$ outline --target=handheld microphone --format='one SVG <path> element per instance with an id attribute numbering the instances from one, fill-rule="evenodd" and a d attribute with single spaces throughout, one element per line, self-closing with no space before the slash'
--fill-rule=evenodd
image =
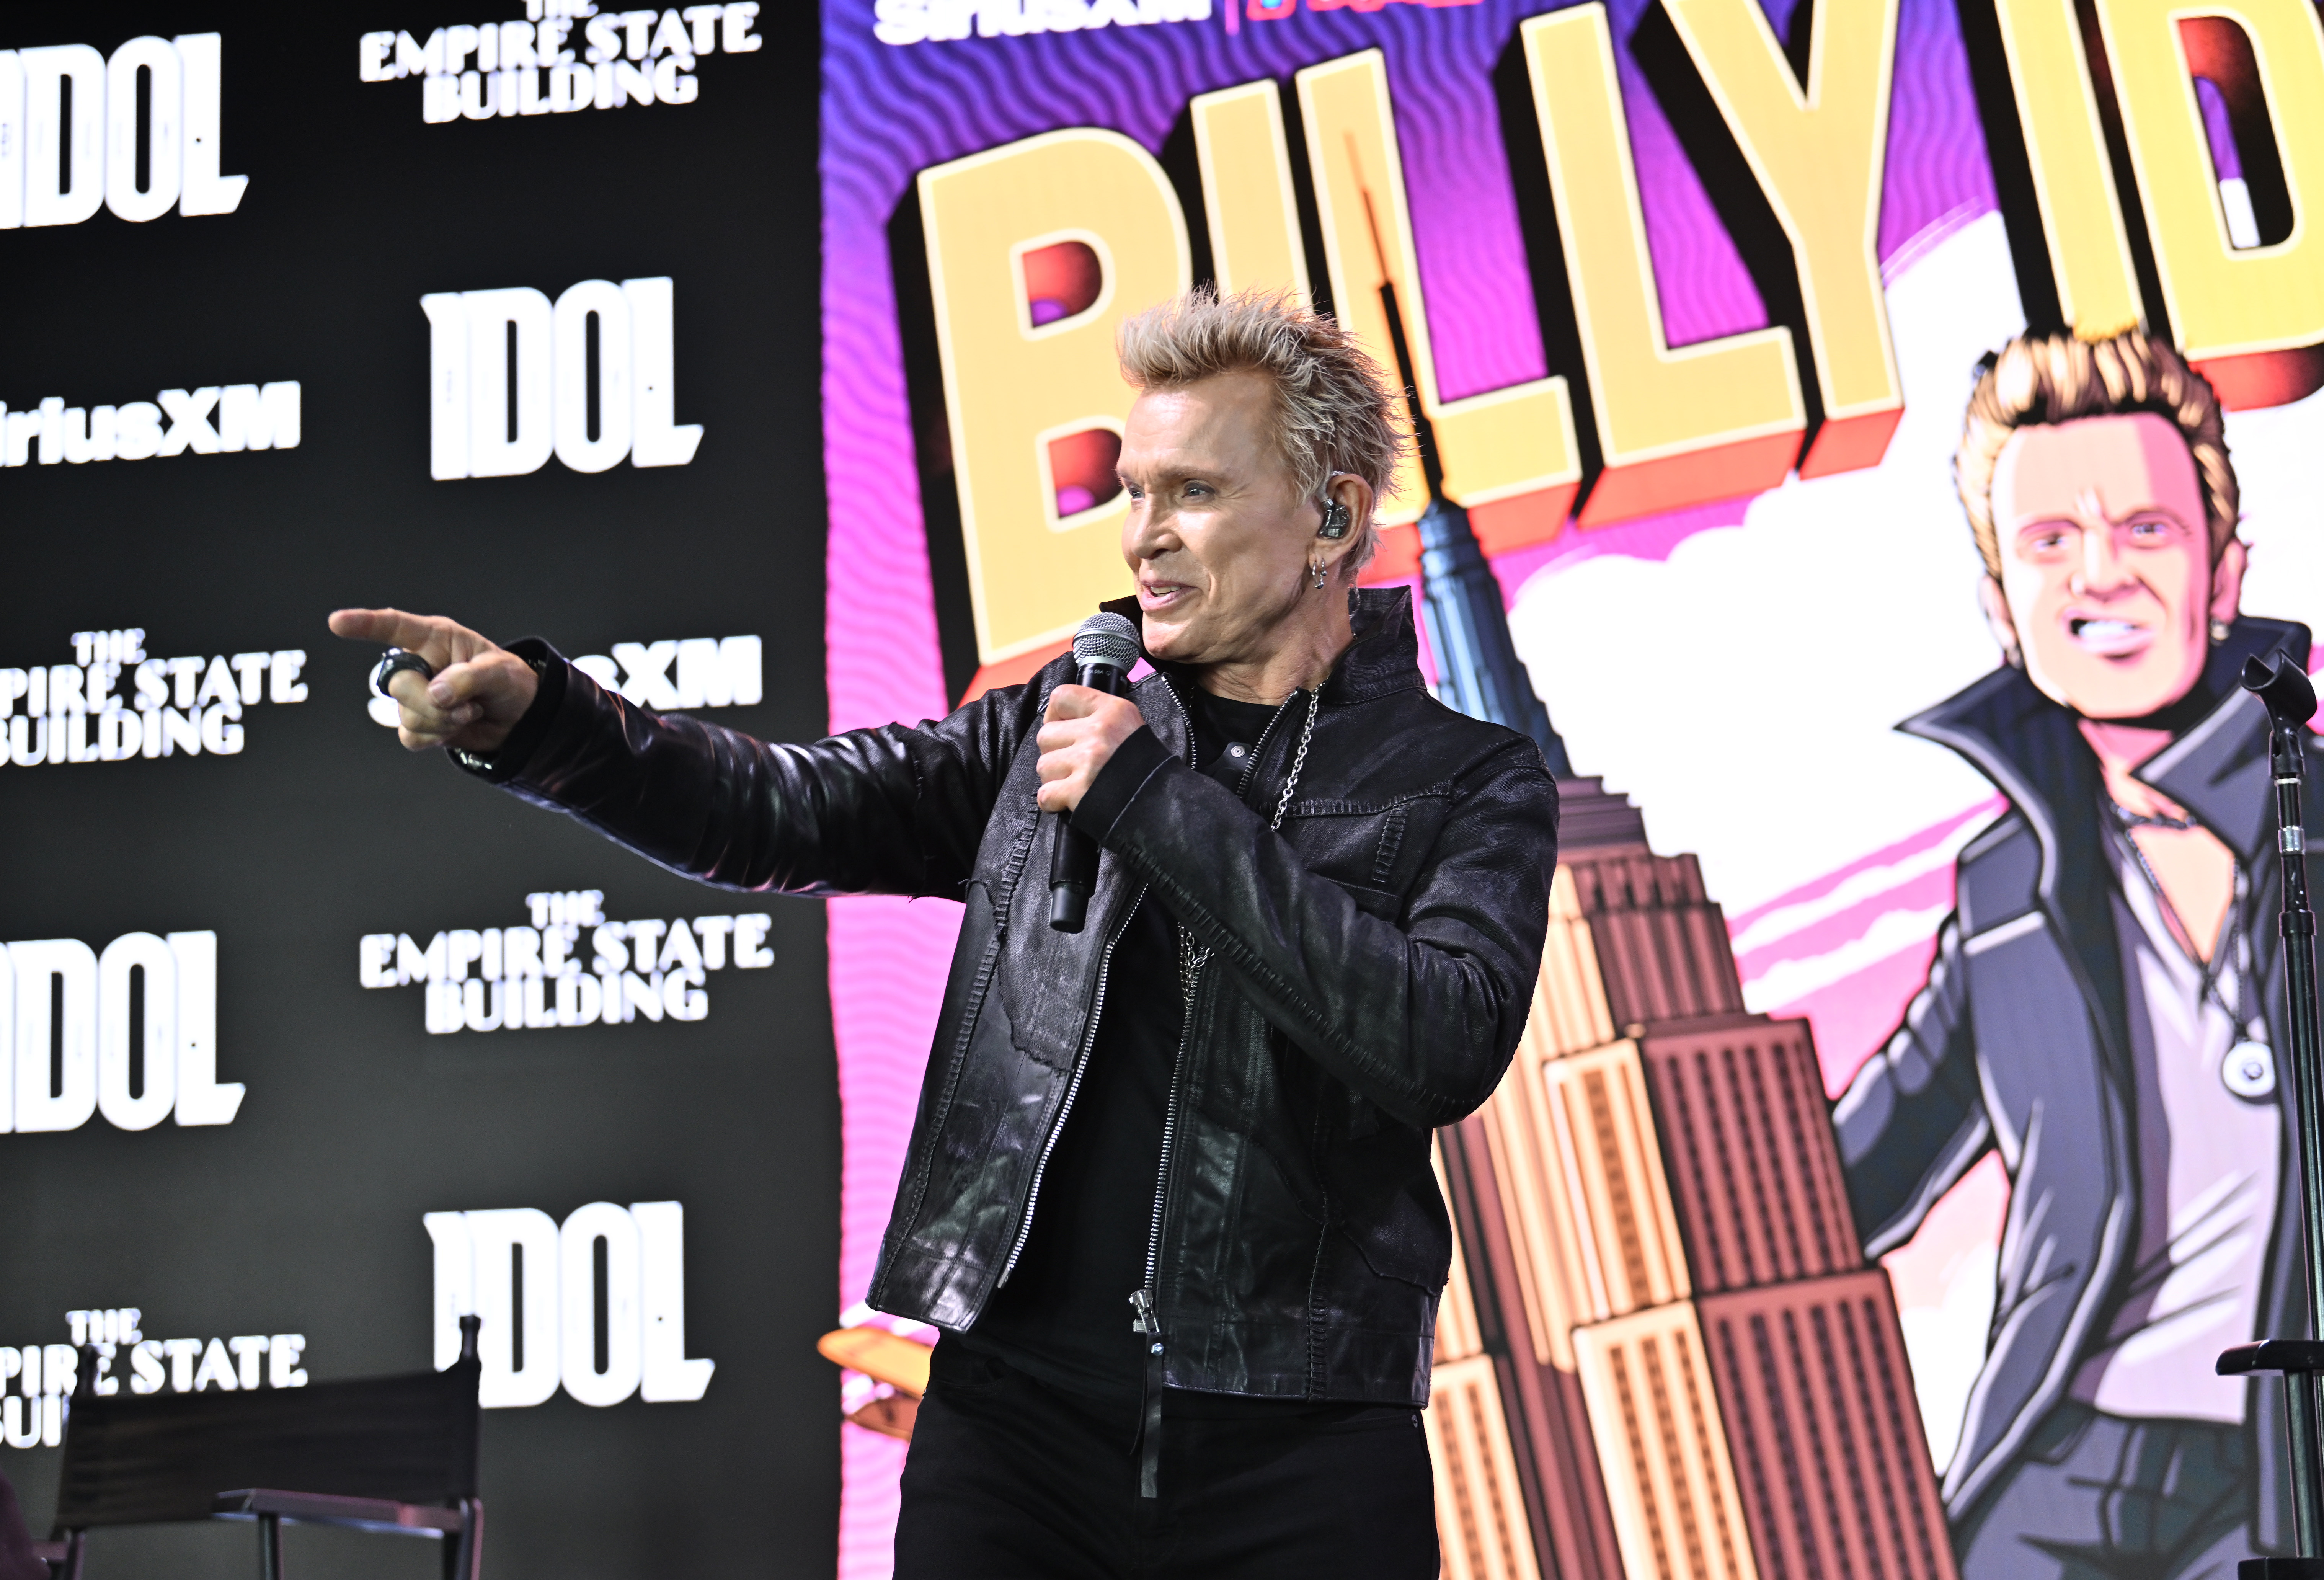
<path id="1" fill-rule="evenodd" d="M 1079 932 L 1084 925 L 1087 902 L 1094 886 L 1100 850 L 1093 838 L 1071 827 L 1071 813 L 1054 813 L 1055 836 L 1050 873 L 1052 898 L 1050 926 L 1060 932 Z M 1121 695 L 1141 650 L 1138 631 L 1129 620 L 1118 614 L 1100 613 L 1083 622 L 1072 645 L 1081 685 L 1113 695 Z"/>

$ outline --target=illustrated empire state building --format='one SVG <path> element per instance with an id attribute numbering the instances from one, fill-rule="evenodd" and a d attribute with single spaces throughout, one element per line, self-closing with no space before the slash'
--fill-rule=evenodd
<path id="1" fill-rule="evenodd" d="M 1428 1428 L 1447 1580 L 1958 1580 L 1887 1275 L 1865 1262 L 1849 1205 L 1809 1025 L 1747 1012 L 1721 909 L 1705 894 L 1696 858 L 1653 854 L 1637 808 L 1573 770 L 1510 639 L 1499 586 L 1461 507 L 1447 498 L 1430 428 L 1416 399 L 1410 411 L 1431 498 L 1420 520 L 1425 619 L 1444 703 L 1532 735 L 1560 785 L 1561 846 L 1542 966 L 1523 1040 L 1501 1085 L 1479 1113 L 1439 1133 L 1438 1163 L 1459 1241 L 1440 1312 Z M 1393 282 L 1381 287 L 1401 380 L 1414 383 Z"/>

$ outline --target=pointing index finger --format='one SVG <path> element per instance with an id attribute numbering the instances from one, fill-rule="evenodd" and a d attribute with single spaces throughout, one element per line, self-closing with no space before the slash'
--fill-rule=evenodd
<path id="1" fill-rule="evenodd" d="M 346 608 L 333 612 L 328 618 L 328 627 L 335 635 L 355 641 L 384 640 L 383 633 L 389 617 L 385 612 L 357 608 Z"/>
<path id="2" fill-rule="evenodd" d="M 435 669 L 441 669 L 453 658 L 438 623 L 392 609 L 343 609 L 331 614 L 328 624 L 335 634 L 355 641 L 374 641 L 418 653 Z"/>

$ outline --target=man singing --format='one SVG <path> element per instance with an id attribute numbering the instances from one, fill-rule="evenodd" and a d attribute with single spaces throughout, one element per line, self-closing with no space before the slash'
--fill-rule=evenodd
<path id="1" fill-rule="evenodd" d="M 2227 1579 L 2255 1550 L 2289 1550 L 2279 1390 L 2214 1373 L 2220 1351 L 2256 1337 L 2307 1333 L 2289 1083 L 2265 711 L 2235 682 L 2247 655 L 2309 651 L 2305 628 L 2237 614 L 2246 554 L 2216 395 L 2169 346 L 2132 332 L 2090 345 L 2063 335 L 2024 336 L 1989 359 L 1971 399 L 1955 469 L 1987 577 L 1981 590 L 2005 666 L 1904 727 L 1960 752 L 2008 797 L 2009 811 L 1964 851 L 1932 975 L 1886 1049 L 1864 1067 L 1834 1113 L 1858 1220 L 1875 1255 L 1910 1238 L 1932 1204 L 1987 1150 L 1997 1150 L 2012 1179 L 1988 1348 L 1944 1487 L 1964 1580 Z"/>
<path id="2" fill-rule="evenodd" d="M 447 620 L 352 609 L 331 618 L 339 635 L 395 643 L 426 664 L 390 676 L 408 748 L 447 747 L 466 770 L 578 818 L 669 868 L 719 884 L 823 896 L 881 892 L 959 898 L 967 909 L 871 1304 L 943 1329 L 903 1478 L 898 1575 L 1434 1576 L 1438 1566 L 1429 1461 L 1420 1421 L 1452 1234 L 1430 1166 L 1430 1132 L 1477 1108 L 1498 1084 L 1528 1012 L 1555 858 L 1556 789 L 1531 740 L 1440 707 L 1422 686 L 1406 593 L 1355 588 L 1403 443 L 1396 397 L 1346 330 L 1277 295 L 1194 293 L 1130 320 L 1120 346 L 1134 400 L 1118 466 L 1130 507 L 1121 540 L 1152 673 L 1122 698 L 1075 685 L 1069 660 L 932 722 L 785 747 L 625 705 L 538 641 L 503 649 Z M 1047 874 L 1056 819 L 1063 812 L 1103 851 L 1084 931 L 1052 931 Z"/>

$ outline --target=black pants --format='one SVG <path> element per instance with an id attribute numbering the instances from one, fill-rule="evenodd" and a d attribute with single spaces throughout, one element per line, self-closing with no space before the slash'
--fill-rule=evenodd
<path id="1" fill-rule="evenodd" d="M 1434 1580 L 1439 1569 L 1430 1460 L 1418 1412 L 1397 1408 L 1313 1412 L 1287 1406 L 1279 1416 L 1207 1418 L 1166 1406 L 1158 1499 L 1139 1499 L 1131 1413 L 1100 1411 L 1001 1363 L 940 1344 L 929 1391 L 920 1407 L 901 1483 L 901 1509 L 895 1538 L 896 1580 L 1019 1580 L 1052 1576 L 1297 1580 Z"/>
<path id="2" fill-rule="evenodd" d="M 2061 1406 L 2032 1433 L 2023 1456 L 1954 1535 L 1964 1580 L 2234 1580 L 2237 1560 L 2254 1556 L 2249 1529 L 2256 1506 L 2243 1427 L 2185 1420 L 2128 1420 L 2071 1403 Z"/>

